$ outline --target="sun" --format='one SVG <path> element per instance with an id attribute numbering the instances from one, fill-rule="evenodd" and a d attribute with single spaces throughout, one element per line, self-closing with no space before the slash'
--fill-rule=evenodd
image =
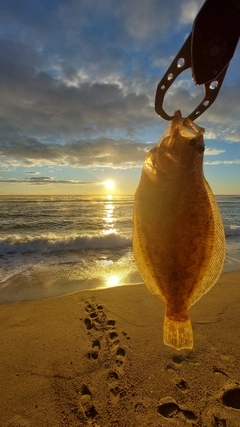
<path id="1" fill-rule="evenodd" d="M 112 180 L 108 180 L 104 182 L 104 184 L 106 188 L 106 189 L 111 190 L 113 190 L 115 187 L 114 181 Z"/>

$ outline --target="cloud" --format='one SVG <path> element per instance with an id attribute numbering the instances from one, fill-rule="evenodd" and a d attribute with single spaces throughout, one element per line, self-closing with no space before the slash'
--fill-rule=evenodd
<path id="1" fill-rule="evenodd" d="M 231 165 L 240 164 L 240 159 L 236 159 L 234 160 L 230 160 L 214 161 L 204 161 L 204 164 L 209 165 Z"/>
<path id="2" fill-rule="evenodd" d="M 221 149 L 209 148 L 207 147 L 205 150 L 204 155 L 210 156 L 214 155 L 218 155 L 226 152 L 226 150 L 225 149 Z"/>
<path id="3" fill-rule="evenodd" d="M 2 129 L 0 136 L 0 140 L 9 139 L 14 134 L 26 135 L 28 138 L 33 137 L 52 141 L 57 140 L 87 136 L 119 129 L 127 133 L 134 132 L 138 128 L 152 124 L 156 119 L 153 107 L 153 100 L 144 90 L 144 86 L 141 82 L 136 89 L 136 85 L 125 84 L 124 78 L 113 78 L 106 82 L 98 82 L 90 79 L 78 82 L 76 86 L 70 86 L 61 78 L 55 78 L 45 71 L 37 70 L 41 61 L 34 57 L 31 66 L 28 62 L 31 51 L 26 55 L 26 45 L 21 43 L 15 43 L 12 51 L 12 44 L 7 41 L 2 41 L 2 45 L 5 45 L 4 65 L 1 71 L 0 110 Z M 26 62 L 22 63 L 21 52 L 25 52 Z M 14 51 L 18 51 L 17 56 L 11 56 Z"/>
<path id="4" fill-rule="evenodd" d="M 189 0 L 191 1 L 186 1 L 181 5 L 181 9 L 180 22 L 183 24 L 192 24 L 200 8 L 204 2 L 204 0 L 198 0 L 193 1 Z"/>
<path id="5" fill-rule="evenodd" d="M 0 19 L 1 31 L 0 47 L 1 53 L 0 82 L 0 144 L 1 168 L 5 170 L 18 166 L 34 167 L 44 165 L 70 165 L 74 167 L 110 167 L 121 168 L 140 167 L 150 146 L 138 140 L 141 132 L 163 127 L 154 111 L 154 96 L 160 76 L 156 67 L 165 70 L 183 41 L 183 26 L 185 34 L 191 26 L 193 16 L 203 2 L 199 0 L 181 3 L 177 1 L 152 0 L 151 2 L 130 0 L 114 3 L 110 0 L 70 0 L 66 2 L 39 2 L 33 0 L 17 8 L 14 0 L 2 0 Z M 214 104 L 197 122 L 206 128 L 205 138 L 232 141 L 240 141 L 239 117 L 240 113 L 240 84 L 224 86 Z M 191 84 L 191 78 L 181 78 L 170 88 L 166 103 L 166 110 L 171 114 L 177 109 L 191 113 L 203 98 Z M 170 37 L 174 33 L 174 45 Z"/>
<path id="6" fill-rule="evenodd" d="M 240 83 L 235 83 L 230 86 L 224 85 L 222 87 L 217 98 L 210 108 L 195 121 L 195 122 L 206 129 L 205 139 L 218 139 L 233 142 L 240 142 L 240 126 L 239 122 L 240 110 L 240 105 L 239 101 L 240 97 Z M 172 115 L 174 111 L 180 109 L 185 117 L 189 115 L 200 103 L 204 98 L 203 87 L 195 87 L 190 78 L 186 79 L 179 78 L 173 84 L 165 95 L 164 103 L 165 111 Z"/>
<path id="7" fill-rule="evenodd" d="M 75 180 L 57 180 L 53 178 L 49 177 L 39 177 L 35 178 L 31 177 L 33 178 L 18 178 L 4 179 L 0 179 L 0 182 L 4 183 L 13 184 L 19 184 L 21 183 L 33 185 L 46 185 L 57 184 L 61 184 L 68 185 L 66 184 L 75 185 L 99 185 L 102 183 L 89 181 L 90 182 Z"/>
<path id="8" fill-rule="evenodd" d="M 174 59 L 174 57 L 172 54 L 171 56 L 163 57 L 163 56 L 156 58 L 155 58 L 152 60 L 152 64 L 154 67 L 158 67 L 166 71 Z"/>
<path id="9" fill-rule="evenodd" d="M 205 134 L 204 132 L 205 139 L 216 139 L 217 137 L 216 132 L 212 129 L 208 128 L 206 129 L 205 130 Z"/>
<path id="10" fill-rule="evenodd" d="M 171 6 L 164 1 L 152 0 L 150 3 L 143 0 L 139 0 L 136 8 L 136 2 L 132 0 L 133 1 L 128 1 L 128 8 L 123 9 L 124 13 L 123 14 L 127 31 L 133 37 L 139 40 L 144 40 L 151 38 L 157 34 L 160 37 L 166 38 L 168 32 L 176 20 L 179 13 L 180 6 L 178 1 L 171 1 Z"/>
<path id="11" fill-rule="evenodd" d="M 239 142 L 240 140 L 240 129 L 233 129 L 230 133 L 228 137 L 228 140 L 231 142 Z"/>
<path id="12" fill-rule="evenodd" d="M 28 140 L 24 139 L 3 144 L 1 149 L 2 161 L 5 166 L 9 161 L 15 166 L 23 166 L 58 165 L 70 165 L 74 167 L 87 167 L 91 166 L 112 167 L 119 168 L 139 166 L 143 163 L 146 153 L 151 147 L 151 143 L 143 143 L 130 140 L 99 137 L 93 140 L 81 140 L 66 144 L 45 144 L 32 138 Z"/>

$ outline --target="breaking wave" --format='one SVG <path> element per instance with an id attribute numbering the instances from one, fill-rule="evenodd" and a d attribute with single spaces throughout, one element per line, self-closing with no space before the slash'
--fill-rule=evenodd
<path id="1" fill-rule="evenodd" d="M 130 247 L 132 242 L 131 238 L 115 233 L 109 233 L 111 234 L 92 236 L 77 236 L 63 237 L 52 234 L 32 237 L 27 235 L 23 236 L 16 235 L 0 240 L 0 255 L 19 253 L 23 254 L 35 252 L 45 253 L 49 253 L 67 251 L 72 251 L 94 249 L 104 249 L 125 248 Z"/>
<path id="2" fill-rule="evenodd" d="M 68 251 L 73 251 L 93 249 L 104 249 L 125 248 L 130 247 L 132 243 L 132 239 L 129 237 L 115 233 L 97 235 L 95 236 L 89 236 L 85 235 L 81 236 L 70 236 L 62 237 L 52 233 L 34 237 L 29 235 L 21 236 L 16 234 L 4 239 L 0 239 L 0 255 L 20 253 L 18 254 L 35 253 L 37 252 L 42 253 L 48 253 Z M 236 237 L 240 236 L 240 226 L 229 225 L 224 227 L 226 238 Z"/>

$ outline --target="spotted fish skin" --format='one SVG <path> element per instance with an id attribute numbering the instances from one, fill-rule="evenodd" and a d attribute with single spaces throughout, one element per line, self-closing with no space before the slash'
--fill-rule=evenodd
<path id="1" fill-rule="evenodd" d="M 133 249 L 136 262 L 140 273 L 145 283 L 151 292 L 160 296 L 166 305 L 164 321 L 164 343 L 177 349 L 193 348 L 193 336 L 191 324 L 188 313 L 189 308 L 216 283 L 223 266 L 225 254 L 225 241 L 223 225 L 219 210 L 210 187 L 204 177 L 203 170 L 203 162 L 204 144 L 203 137 L 204 129 L 194 124 L 190 119 L 182 118 L 181 112 L 177 111 L 159 143 L 149 151 L 144 164 L 139 184 L 135 194 L 133 221 Z"/>

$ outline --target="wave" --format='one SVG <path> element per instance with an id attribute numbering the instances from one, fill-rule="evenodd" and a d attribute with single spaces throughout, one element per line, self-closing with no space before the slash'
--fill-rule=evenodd
<path id="1" fill-rule="evenodd" d="M 228 226 L 224 226 L 225 236 L 227 237 L 231 237 L 240 236 L 240 226 L 232 225 Z"/>
<path id="2" fill-rule="evenodd" d="M 110 233 L 110 234 L 94 236 L 78 236 L 62 237 L 52 234 L 32 237 L 27 235 L 23 237 L 18 235 L 11 236 L 5 239 L 0 240 L 0 255 L 11 254 L 17 253 L 22 254 L 30 253 L 34 252 L 49 253 L 67 251 L 72 251 L 92 249 L 104 249 L 125 248 L 131 246 L 132 242 L 131 238 L 115 233 Z"/>
<path id="3" fill-rule="evenodd" d="M 0 255 L 2 256 L 6 254 L 23 254 L 36 252 L 43 253 L 47 253 L 82 250 L 95 249 L 103 249 L 126 248 L 132 246 L 132 238 L 116 233 L 103 234 L 94 236 L 83 235 L 85 236 L 62 236 L 52 233 L 37 236 L 28 236 L 30 235 L 21 236 L 18 234 L 10 236 L 4 239 L 0 239 Z M 234 225 L 224 226 L 225 234 L 226 238 L 236 237 L 240 236 L 240 226 Z"/>

